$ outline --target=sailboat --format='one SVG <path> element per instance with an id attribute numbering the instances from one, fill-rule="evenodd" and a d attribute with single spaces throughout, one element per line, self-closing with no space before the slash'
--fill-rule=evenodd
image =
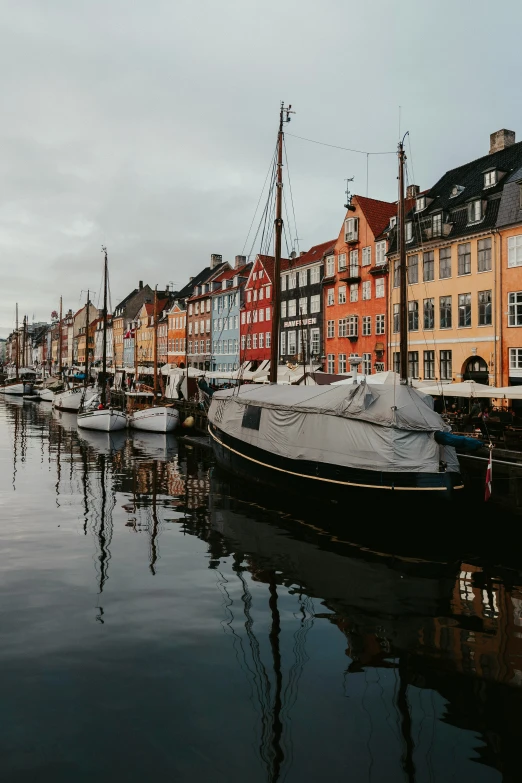
<path id="1" fill-rule="evenodd" d="M 408 385 L 407 334 L 406 261 L 404 207 L 404 138 L 398 145 L 399 171 L 399 216 L 401 285 L 400 374 L 390 373 L 388 383 L 377 385 L 367 381 L 350 386 L 277 386 L 279 344 L 281 243 L 283 226 L 282 203 L 283 128 L 292 109 L 281 104 L 277 148 L 275 234 L 270 379 L 270 385 L 262 386 L 250 385 L 214 393 L 208 415 L 208 428 L 215 457 L 220 466 L 239 476 L 267 484 L 295 489 L 301 493 L 324 494 L 328 499 L 355 489 L 400 492 L 402 497 L 416 493 L 429 493 L 433 496 L 452 497 L 455 491 L 463 488 L 457 456 L 448 434 L 450 429 L 433 409 L 432 399 Z"/>
<path id="2" fill-rule="evenodd" d="M 29 393 L 36 377 L 35 370 L 25 366 L 20 367 L 20 355 L 18 319 L 18 302 L 16 306 L 15 340 L 16 344 L 15 353 L 15 372 L 14 376 L 9 376 L 6 384 L 0 387 L 0 392 L 7 395 L 23 397 L 24 395 Z M 22 362 L 24 366 L 26 356 L 27 326 L 26 316 L 24 316 L 22 350 L 21 354 Z"/>
<path id="3" fill-rule="evenodd" d="M 55 393 L 52 399 L 53 408 L 63 411 L 71 412 L 75 413 L 79 411 L 80 407 L 90 401 L 96 394 L 94 387 L 89 385 L 89 344 L 90 306 L 90 289 L 87 292 L 86 313 L 85 328 L 85 350 L 84 373 L 83 385 L 75 384 L 61 392 Z"/>
<path id="4" fill-rule="evenodd" d="M 153 324 L 154 330 L 154 383 L 152 397 L 152 404 L 150 404 L 151 393 L 135 391 L 126 394 L 129 405 L 130 415 L 130 425 L 132 429 L 161 433 L 172 432 L 179 424 L 179 413 L 173 406 L 157 405 L 158 391 L 158 323 L 157 300 L 157 287 L 156 285 L 154 300 Z M 135 375 L 136 381 L 138 376 L 137 355 L 137 328 L 135 334 L 135 358 L 136 362 Z"/>
<path id="5" fill-rule="evenodd" d="M 108 280 L 108 266 L 107 251 L 104 246 L 104 289 L 103 312 L 103 339 L 102 370 L 100 384 L 100 392 L 87 403 L 83 402 L 78 414 L 77 423 L 79 428 L 89 429 L 107 432 L 124 429 L 127 425 L 127 415 L 123 412 L 112 408 L 108 399 L 107 390 L 107 306 Z M 88 337 L 88 322 L 87 324 L 87 339 Z"/>

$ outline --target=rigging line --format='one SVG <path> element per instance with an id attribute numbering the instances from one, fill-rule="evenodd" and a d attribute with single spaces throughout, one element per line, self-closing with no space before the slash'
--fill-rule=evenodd
<path id="1" fill-rule="evenodd" d="M 276 145 L 270 164 L 267 171 L 261 192 L 257 203 L 251 223 L 244 243 L 242 251 L 242 255 L 244 255 L 244 251 L 247 245 L 248 239 L 253 226 L 266 185 L 270 172 L 273 168 L 276 157 L 277 145 Z"/>
<path id="2" fill-rule="evenodd" d="M 285 141 L 283 136 L 283 143 L 288 182 L 293 216 L 296 240 L 297 251 L 299 252 L 299 239 L 298 235 L 294 204 L 292 187 L 291 183 L 291 179 L 289 167 L 288 158 Z"/>
<path id="3" fill-rule="evenodd" d="M 388 155 L 392 154 L 395 155 L 397 154 L 396 150 L 392 151 L 375 152 L 371 152 L 348 148 L 337 145 L 330 144 L 315 140 L 303 137 L 302 137 L 288 132 L 284 134 L 302 140 L 320 145 L 343 150 L 355 153 L 367 155 Z"/>

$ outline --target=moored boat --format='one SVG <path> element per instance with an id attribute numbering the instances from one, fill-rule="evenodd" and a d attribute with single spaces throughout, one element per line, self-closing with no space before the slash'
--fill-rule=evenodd
<path id="1" fill-rule="evenodd" d="M 78 428 L 94 430 L 105 432 L 111 432 L 125 429 L 127 426 L 127 415 L 121 411 L 108 407 L 97 409 L 99 408 L 88 409 L 78 414 L 77 421 Z"/>
<path id="2" fill-rule="evenodd" d="M 129 424 L 133 429 L 161 433 L 171 432 L 179 426 L 179 413 L 175 408 L 166 406 L 159 406 L 145 408 L 141 410 L 136 410 L 132 413 Z"/>
<path id="3" fill-rule="evenodd" d="M 96 393 L 96 390 L 92 387 L 75 386 L 70 389 L 55 394 L 52 402 L 54 407 L 60 410 L 71 412 L 78 412 L 82 404 L 82 400 L 83 398 L 85 403 L 89 402 Z"/>

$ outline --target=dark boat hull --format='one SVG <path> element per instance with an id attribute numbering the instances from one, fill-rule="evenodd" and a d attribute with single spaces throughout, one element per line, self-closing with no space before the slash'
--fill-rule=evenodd
<path id="1" fill-rule="evenodd" d="M 459 473 L 440 472 L 436 473 L 391 473 L 353 468 L 315 461 L 293 460 L 264 450 L 228 435 L 214 425 L 209 423 L 209 433 L 215 458 L 220 467 L 244 479 L 258 483 L 295 491 L 333 499 L 357 492 L 380 491 L 385 498 L 393 495 L 408 496 L 428 493 L 432 496 L 446 499 L 454 497 L 455 491 L 464 487 Z"/>

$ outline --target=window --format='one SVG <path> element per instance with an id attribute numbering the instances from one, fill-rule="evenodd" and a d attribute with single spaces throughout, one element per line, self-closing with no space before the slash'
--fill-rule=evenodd
<path id="1" fill-rule="evenodd" d="M 338 257 L 338 271 L 340 272 L 346 269 L 346 253 L 340 253 Z"/>
<path id="2" fill-rule="evenodd" d="M 247 334 L 247 349 L 250 349 L 252 344 L 251 337 L 250 333 L 248 336 Z"/>
<path id="3" fill-rule="evenodd" d="M 286 318 L 287 316 L 287 303 L 286 301 L 282 301 L 281 304 L 281 318 Z"/>
<path id="4" fill-rule="evenodd" d="M 270 348 L 271 344 L 271 334 L 270 332 L 266 332 L 265 335 L 265 346 L 266 348 Z"/>
<path id="5" fill-rule="evenodd" d="M 400 305 L 397 303 L 393 305 L 393 333 L 399 333 L 400 329 Z"/>
<path id="6" fill-rule="evenodd" d="M 333 320 L 328 320 L 327 323 L 327 338 L 333 338 L 335 333 L 335 321 Z"/>
<path id="7" fill-rule="evenodd" d="M 439 278 L 443 279 L 451 277 L 451 250 L 450 246 L 445 248 L 441 248 L 439 252 Z"/>
<path id="8" fill-rule="evenodd" d="M 393 366 L 394 372 L 399 373 L 400 371 L 400 352 L 394 352 L 393 355 Z"/>
<path id="9" fill-rule="evenodd" d="M 262 407 L 259 406 L 247 405 L 243 414 L 242 421 L 242 427 L 251 429 L 255 430 L 259 430 L 260 426 L 260 422 Z"/>
<path id="10" fill-rule="evenodd" d="M 362 266 L 367 266 L 371 265 L 371 247 L 369 246 L 362 249 Z"/>
<path id="11" fill-rule="evenodd" d="M 259 321 L 260 322 L 264 321 L 264 310 L 262 307 L 259 311 L 259 315 L 258 319 Z"/>
<path id="12" fill-rule="evenodd" d="M 253 313 L 253 317 L 252 319 L 253 323 L 257 323 L 258 321 L 258 310 L 254 310 Z"/>
<path id="13" fill-rule="evenodd" d="M 261 288 L 259 291 L 259 300 L 262 300 L 264 297 L 264 288 Z"/>
<path id="14" fill-rule="evenodd" d="M 358 250 L 352 250 L 350 253 L 350 267 L 349 272 L 350 276 L 355 277 L 359 275 L 358 268 Z"/>
<path id="15" fill-rule="evenodd" d="M 191 354 L 192 354 L 192 341 L 189 340 L 188 343 L 188 353 Z"/>
<path id="16" fill-rule="evenodd" d="M 379 314 L 374 318 L 376 318 L 375 327 L 375 335 L 381 335 L 385 334 L 385 314 Z"/>
<path id="17" fill-rule="evenodd" d="M 296 281 L 297 277 L 296 272 L 290 272 L 288 276 L 288 289 L 290 290 L 295 288 L 296 286 Z"/>
<path id="18" fill-rule="evenodd" d="M 363 361 L 362 364 L 362 369 L 363 375 L 370 375 L 371 373 L 371 360 L 372 356 L 371 353 L 363 353 L 362 356 Z"/>
<path id="19" fill-rule="evenodd" d="M 414 284 L 418 283 L 418 255 L 414 255 L 409 257 L 407 263 L 408 275 L 408 284 Z"/>
<path id="20" fill-rule="evenodd" d="M 430 251 L 423 254 L 423 281 L 425 282 L 434 280 L 434 251 Z"/>
<path id="21" fill-rule="evenodd" d="M 245 349 L 246 337 L 247 336 L 243 335 L 241 337 L 241 349 L 243 350 Z"/>
<path id="22" fill-rule="evenodd" d="M 346 373 L 346 354 L 339 354 L 338 359 L 338 372 L 341 373 Z"/>
<path id="23" fill-rule="evenodd" d="M 247 302 L 251 302 L 251 291 L 249 291 L 251 290 L 247 291 Z"/>
<path id="24" fill-rule="evenodd" d="M 408 327 L 409 331 L 417 331 L 419 327 L 419 316 L 418 301 L 414 300 L 408 302 Z"/>
<path id="25" fill-rule="evenodd" d="M 319 328 L 312 328 L 310 331 L 310 352 L 312 356 L 318 356 L 320 352 L 320 332 Z"/>
<path id="26" fill-rule="evenodd" d="M 257 301 L 258 297 L 258 290 L 256 289 L 254 289 L 253 294 L 253 301 Z"/>
<path id="27" fill-rule="evenodd" d="M 434 329 L 435 324 L 434 313 L 434 308 L 435 298 L 428 298 L 423 300 L 423 315 L 424 329 Z"/>
<path id="28" fill-rule="evenodd" d="M 492 325 L 492 290 L 486 291 L 478 291 L 478 325 Z"/>
<path id="29" fill-rule="evenodd" d="M 349 327 L 349 337 L 358 337 L 358 316 L 354 315 L 355 316 L 350 316 L 348 320 L 349 322 L 348 329 Z"/>
<path id="30" fill-rule="evenodd" d="M 396 259 L 394 262 L 393 279 L 393 287 L 396 288 L 400 286 L 400 259 Z"/>
<path id="31" fill-rule="evenodd" d="M 362 299 L 365 300 L 370 300 L 371 298 L 371 280 L 367 280 L 369 281 L 364 281 L 362 284 Z"/>
<path id="32" fill-rule="evenodd" d="M 466 243 L 458 246 L 458 276 L 466 275 L 471 273 L 471 243 Z"/>
<path id="33" fill-rule="evenodd" d="M 312 313 L 316 313 L 320 312 L 320 306 L 321 298 L 320 294 L 316 294 L 318 295 L 312 295 L 310 299 L 310 312 Z"/>
<path id="34" fill-rule="evenodd" d="M 269 321 L 270 320 L 271 312 L 270 307 L 266 307 L 268 308 L 265 308 L 265 321 Z"/>
<path id="35" fill-rule="evenodd" d="M 327 371 L 330 375 L 335 373 L 335 355 L 333 354 L 328 354 L 327 359 Z"/>
<path id="36" fill-rule="evenodd" d="M 327 290 L 327 305 L 329 306 L 334 305 L 334 290 L 335 289 L 331 288 Z"/>
<path id="37" fill-rule="evenodd" d="M 412 241 L 413 237 L 413 229 L 412 222 L 408 220 L 405 224 L 405 241 L 408 242 Z"/>
<path id="38" fill-rule="evenodd" d="M 376 279 L 375 284 L 375 297 L 378 298 L 384 298 L 385 294 L 385 285 L 384 278 L 380 278 Z"/>
<path id="39" fill-rule="evenodd" d="M 459 294 L 458 301 L 458 327 L 467 327 L 471 326 L 471 293 L 464 294 Z"/>
<path id="40" fill-rule="evenodd" d="M 210 319 L 207 319 L 206 322 L 205 326 L 205 330 L 206 332 L 210 332 L 211 327 L 210 324 L 211 324 Z"/>
<path id="41" fill-rule="evenodd" d="M 509 370 L 522 370 L 522 348 L 509 348 Z"/>
<path id="42" fill-rule="evenodd" d="M 342 304 L 346 303 L 346 287 L 344 284 L 343 286 L 339 286 L 338 291 L 338 304 Z"/>
<path id="43" fill-rule="evenodd" d="M 296 342 L 296 332 L 292 330 L 287 333 L 288 345 L 288 355 L 295 355 L 297 351 Z"/>
<path id="44" fill-rule="evenodd" d="M 487 238 L 478 241 L 478 272 L 491 271 L 492 267 L 492 260 L 491 256 L 492 242 L 491 238 Z"/>
<path id="45" fill-rule="evenodd" d="M 299 315 L 306 315 L 308 311 L 308 301 L 307 297 L 304 297 L 299 299 Z"/>
<path id="46" fill-rule="evenodd" d="M 282 356 L 286 355 L 286 332 L 282 331 L 280 335 L 280 352 Z"/>
<path id="47" fill-rule="evenodd" d="M 304 288 L 307 284 L 308 277 L 307 273 L 307 269 L 304 269 L 299 271 L 299 286 Z"/>
<path id="48" fill-rule="evenodd" d="M 341 337 L 346 337 L 348 333 L 348 318 L 338 319 L 338 336 Z"/>
<path id="49" fill-rule="evenodd" d="M 351 284 L 350 285 L 350 302 L 357 302 L 358 300 L 358 285 L 357 283 L 353 283 Z"/>
<path id="50" fill-rule="evenodd" d="M 441 236 L 442 232 L 442 212 L 437 212 L 432 217 L 432 236 L 437 237 Z"/>
<path id="51" fill-rule="evenodd" d="M 358 239 L 358 218 L 349 218 L 345 220 L 345 241 L 347 242 L 354 241 Z"/>
<path id="52" fill-rule="evenodd" d="M 297 303 L 295 299 L 288 301 L 288 316 L 291 317 L 295 317 L 296 315 L 296 307 Z"/>
<path id="53" fill-rule="evenodd" d="M 426 350 L 423 352 L 424 366 L 424 380 L 430 380 L 435 379 L 435 350 Z"/>
<path id="54" fill-rule="evenodd" d="M 250 324 L 252 321 L 252 311 L 247 311 L 247 324 Z"/>
<path id="55" fill-rule="evenodd" d="M 494 170 L 485 172 L 484 177 L 484 188 L 488 188 L 494 186 L 497 181 L 497 172 Z"/>
<path id="56" fill-rule="evenodd" d="M 440 327 L 441 329 L 452 328 L 452 296 L 444 296 L 439 298 L 439 307 Z"/>
<path id="57" fill-rule="evenodd" d="M 522 326 L 522 291 L 517 292 L 512 292 L 508 293 L 508 326 Z"/>
<path id="58" fill-rule="evenodd" d="M 375 249 L 376 261 L 376 265 L 379 266 L 386 264 L 386 241 L 382 241 L 375 244 Z M 370 251 L 371 254 L 371 248 Z"/>
<path id="59" fill-rule="evenodd" d="M 419 212 L 425 209 L 426 205 L 426 200 L 425 196 L 421 196 L 416 198 L 415 211 Z"/>
<path id="60" fill-rule="evenodd" d="M 362 332 L 363 336 L 367 336 L 371 335 L 371 316 L 363 316 L 362 319 Z"/>
<path id="61" fill-rule="evenodd" d="M 285 275 L 281 275 L 281 291 L 286 291 L 287 287 L 287 276 Z"/>
<path id="62" fill-rule="evenodd" d="M 189 316 L 191 316 L 193 312 L 193 305 L 191 304 L 189 304 L 188 313 Z"/>
<path id="63" fill-rule="evenodd" d="M 335 271 L 335 260 L 334 256 L 329 256 L 326 260 L 326 276 L 329 277 L 334 275 Z"/>
<path id="64" fill-rule="evenodd" d="M 522 234 L 514 236 L 508 238 L 508 267 L 522 266 Z"/>
<path id="65" fill-rule="evenodd" d="M 440 350 L 440 373 L 441 379 L 446 380 L 452 380 L 452 350 Z"/>
<path id="66" fill-rule="evenodd" d="M 480 221 L 483 217 L 482 212 L 482 200 L 475 200 L 468 204 L 468 223 L 472 223 Z"/>
<path id="67" fill-rule="evenodd" d="M 409 377 L 414 378 L 419 378 L 419 364 L 418 351 L 408 351 L 408 373 Z"/>
<path id="68" fill-rule="evenodd" d="M 243 312 L 241 314 L 241 324 L 243 324 L 243 326 L 246 322 L 246 314 L 247 313 Z"/>

